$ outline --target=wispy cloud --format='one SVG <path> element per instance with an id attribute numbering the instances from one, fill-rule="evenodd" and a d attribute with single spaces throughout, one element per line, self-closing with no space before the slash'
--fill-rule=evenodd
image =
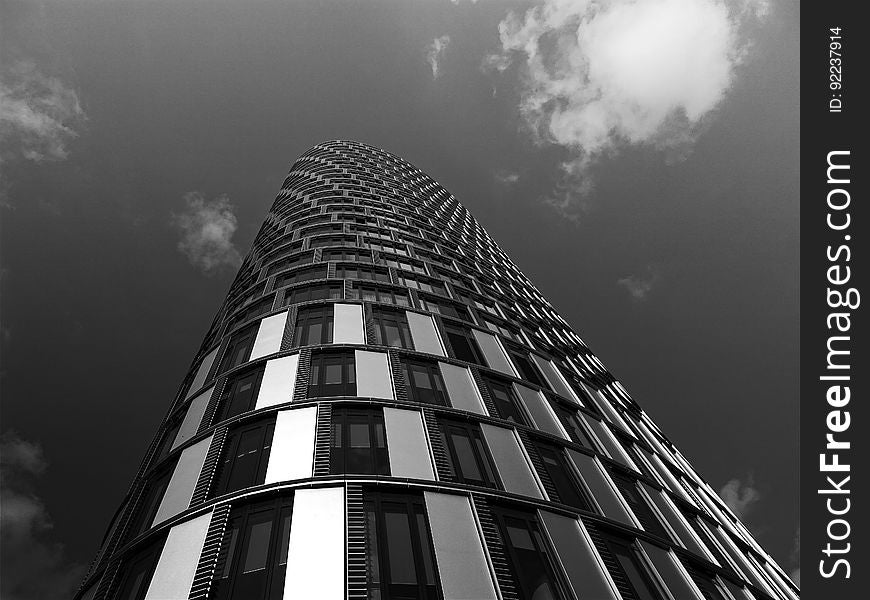
<path id="1" fill-rule="evenodd" d="M 234 207 L 227 196 L 223 195 L 209 201 L 198 191 L 186 193 L 183 199 L 186 208 L 180 213 L 172 215 L 171 221 L 181 234 L 181 238 L 178 243 L 178 249 L 188 258 L 190 263 L 209 275 L 213 274 L 225 267 L 238 267 L 241 262 L 241 255 L 231 239 L 238 227 L 237 218 L 234 213 Z"/>
<path id="2" fill-rule="evenodd" d="M 0 580 L 0 596 L 6 600 L 36 600 L 44 598 L 68 598 L 72 596 L 84 573 L 84 566 L 70 563 L 66 559 L 63 545 L 49 539 L 52 522 L 43 502 L 32 490 L 35 481 L 45 473 L 48 467 L 42 448 L 37 444 L 22 439 L 15 433 L 8 432 L 0 436 L 0 523 L 3 533 L 3 576 Z"/>
<path id="3" fill-rule="evenodd" d="M 719 496 L 738 518 L 743 519 L 751 510 L 754 505 L 761 499 L 761 495 L 759 491 L 755 486 L 753 474 L 749 474 L 745 480 L 734 478 L 728 481 L 719 491 Z"/>
<path id="4" fill-rule="evenodd" d="M 566 214 L 580 212 L 580 198 L 592 189 L 591 167 L 600 159 L 616 154 L 627 145 L 641 145 L 666 150 L 670 159 L 685 157 L 732 85 L 736 69 L 749 49 L 747 27 L 767 14 L 767 3 L 759 0 L 611 0 L 603 3 L 592 0 L 549 0 L 521 15 L 511 11 L 499 26 L 501 51 L 484 59 L 484 69 L 501 73 L 516 64 L 520 83 L 519 110 L 524 126 L 539 144 L 555 144 L 568 150 L 570 157 L 562 163 L 561 182 L 549 200 Z"/>
<path id="5" fill-rule="evenodd" d="M 646 299 L 648 295 L 658 284 L 660 280 L 660 273 L 658 269 L 650 265 L 642 274 L 630 275 L 617 280 L 617 285 L 621 286 L 626 289 L 635 301 L 642 301 Z"/>
<path id="6" fill-rule="evenodd" d="M 517 173 L 506 170 L 499 170 L 494 174 L 494 178 L 497 183 L 503 186 L 508 187 L 512 186 L 518 182 L 520 178 L 519 174 Z"/>
<path id="7" fill-rule="evenodd" d="M 86 119 L 77 93 L 56 77 L 47 76 L 38 70 L 34 62 L 26 60 L 19 60 L 3 71 L 0 80 L 0 141 L 3 147 L 1 159 L 22 158 L 36 162 L 65 160 L 69 155 L 68 145 L 77 136 Z"/>
<path id="8" fill-rule="evenodd" d="M 437 79 L 440 74 L 440 62 L 451 41 L 450 35 L 443 35 L 435 39 L 427 46 L 427 61 L 431 67 L 433 79 Z"/>

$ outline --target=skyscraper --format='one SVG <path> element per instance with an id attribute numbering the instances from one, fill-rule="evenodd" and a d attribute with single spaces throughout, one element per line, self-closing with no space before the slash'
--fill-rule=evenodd
<path id="1" fill-rule="evenodd" d="M 273 599 L 616 600 L 790 600 L 799 597 L 795 586 L 573 330 L 457 200 L 435 181 L 402 159 L 358 142 L 337 141 L 317 145 L 296 160 L 108 531 L 77 598 L 89 600 Z"/>

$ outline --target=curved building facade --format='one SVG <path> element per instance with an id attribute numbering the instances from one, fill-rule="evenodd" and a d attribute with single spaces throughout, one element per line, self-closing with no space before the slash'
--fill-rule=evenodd
<path id="1" fill-rule="evenodd" d="M 315 146 L 295 161 L 124 501 L 113 519 L 77 598 L 87 600 L 276 600 L 280 599 L 463 600 L 794 600 L 799 591 L 573 330 L 457 200 L 435 181 L 407 162 L 384 151 L 355 142 L 335 141 Z"/>

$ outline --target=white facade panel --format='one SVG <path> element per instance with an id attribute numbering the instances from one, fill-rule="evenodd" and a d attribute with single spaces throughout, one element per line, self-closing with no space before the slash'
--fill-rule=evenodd
<path id="1" fill-rule="evenodd" d="M 337 303 L 333 305 L 334 307 L 334 322 L 333 343 L 364 344 L 365 340 L 362 305 L 358 304 L 345 304 Z"/>
<path id="2" fill-rule="evenodd" d="M 404 477 L 431 480 L 435 479 L 425 431 L 421 413 L 415 410 L 406 410 L 387 407 L 383 408 L 391 476 Z"/>
<path id="3" fill-rule="evenodd" d="M 553 391 L 560 395 L 581 405 L 583 404 L 568 384 L 556 365 L 552 361 L 544 359 L 532 352 L 531 356 L 543 374 Z"/>
<path id="4" fill-rule="evenodd" d="M 212 514 L 210 512 L 171 528 L 152 577 L 144 600 L 187 600 L 205 540 Z"/>
<path id="5" fill-rule="evenodd" d="M 481 429 L 496 466 L 499 475 L 507 491 L 531 497 L 544 499 L 540 488 L 530 465 L 513 429 L 509 429 L 481 423 Z"/>
<path id="6" fill-rule="evenodd" d="M 440 339 L 431 316 L 409 311 L 406 311 L 407 319 L 412 338 L 414 349 L 418 351 L 441 356 L 446 356 Z"/>
<path id="7" fill-rule="evenodd" d="M 283 596 L 285 600 L 298 599 L 345 600 L 345 514 L 344 489 L 338 486 L 328 488 L 302 489 L 295 492 L 287 561 L 287 568 Z"/>
<path id="8" fill-rule="evenodd" d="M 265 480 L 265 484 L 312 477 L 314 455 L 317 407 L 312 406 L 300 409 L 287 410 L 278 412 Z"/>
<path id="9" fill-rule="evenodd" d="M 426 491 L 424 495 L 441 583 L 444 600 L 496 600 L 497 596 L 474 516 L 468 498 L 463 495 L 442 494 Z"/>
<path id="10" fill-rule="evenodd" d="M 553 409 L 542 393 L 538 391 L 519 384 L 513 384 L 516 390 L 529 412 L 537 429 L 542 431 L 562 438 L 566 440 L 570 439 L 564 428 L 557 418 Z"/>
<path id="11" fill-rule="evenodd" d="M 568 455 L 604 515 L 615 520 L 622 522 L 632 527 L 639 527 L 620 498 L 612 481 L 607 473 L 595 458 L 569 448 Z"/>
<path id="12" fill-rule="evenodd" d="M 278 352 L 280 349 L 288 315 L 287 311 L 265 318 L 260 321 L 258 332 L 254 342 L 249 360 L 254 360 L 261 357 Z"/>
<path id="13" fill-rule="evenodd" d="M 177 463 L 153 522 L 152 527 L 180 513 L 188 508 L 207 453 L 213 436 L 209 437 L 183 450 Z"/>
<path id="14" fill-rule="evenodd" d="M 497 338 L 493 335 L 476 329 L 472 329 L 473 335 L 481 349 L 489 366 L 493 369 L 511 376 L 517 376 L 505 352 L 501 346 Z"/>
<path id="15" fill-rule="evenodd" d="M 196 435 L 214 388 L 213 386 L 191 400 L 184 418 L 171 448 L 173 450 L 183 444 Z"/>
<path id="16" fill-rule="evenodd" d="M 556 550 L 557 557 L 567 575 L 575 597 L 599 600 L 620 600 L 620 596 L 608 574 L 607 568 L 596 550 L 583 525 L 579 520 L 545 511 L 539 511 L 543 523 Z"/>
<path id="17" fill-rule="evenodd" d="M 673 553 L 643 540 L 639 540 L 639 544 L 652 563 L 657 573 L 672 597 L 678 600 L 704 600 L 704 598 L 692 581 Z"/>
<path id="18" fill-rule="evenodd" d="M 186 398 L 189 398 L 205 384 L 207 376 L 214 362 L 219 347 L 216 347 L 204 357 L 199 366 L 190 387 L 187 392 Z"/>
<path id="19" fill-rule="evenodd" d="M 355 361 L 357 392 L 357 396 L 387 399 L 394 399 L 387 353 L 355 350 Z"/>
<path id="20" fill-rule="evenodd" d="M 255 410 L 292 401 L 294 393 L 298 366 L 299 354 L 287 356 L 267 361 L 255 405 Z"/>
<path id="21" fill-rule="evenodd" d="M 468 369 L 447 363 L 439 362 L 439 366 L 451 405 L 455 408 L 483 415 L 487 414 L 479 392 Z"/>

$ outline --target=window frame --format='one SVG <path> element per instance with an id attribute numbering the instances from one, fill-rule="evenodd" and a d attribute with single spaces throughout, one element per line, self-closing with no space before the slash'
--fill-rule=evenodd
<path id="1" fill-rule="evenodd" d="M 231 429 L 226 437 L 214 476 L 209 497 L 221 496 L 264 483 L 273 441 L 276 419 L 273 415 L 266 419 L 240 425 Z M 230 484 L 236 469 L 240 464 L 238 453 L 245 434 L 256 433 L 260 436 L 256 449 L 246 454 L 257 453 L 254 473 L 246 478 L 252 481 L 238 487 L 231 487 Z"/>
<path id="2" fill-rule="evenodd" d="M 297 347 L 329 344 L 333 343 L 335 317 L 333 304 L 302 306 L 297 311 L 294 325 L 293 346 Z M 320 326 L 320 338 L 314 340 L 310 339 L 312 334 L 312 329 L 316 326 Z"/>
<path id="3" fill-rule="evenodd" d="M 471 329 L 457 324 L 442 321 L 444 333 L 444 337 L 450 349 L 451 358 L 480 366 L 488 367 L 482 351 L 474 337 Z M 463 340 L 468 349 L 468 355 L 463 350 L 462 357 L 457 351 L 457 344 L 454 343 L 454 338 L 458 341 Z"/>
<path id="4" fill-rule="evenodd" d="M 497 505 L 492 505 L 492 515 L 504 548 L 505 554 L 512 571 L 514 581 L 517 585 L 517 592 L 521 600 L 531 600 L 532 596 L 530 592 L 534 591 L 529 588 L 530 582 L 520 578 L 528 573 L 527 569 L 520 569 L 521 560 L 517 553 L 517 548 L 511 541 L 508 520 L 522 522 L 534 547 L 534 551 L 541 562 L 548 577 L 554 600 L 566 600 L 571 597 L 566 591 L 566 587 L 561 570 L 559 569 L 555 551 L 547 541 L 542 527 L 534 513 L 522 511 Z"/>
<path id="5" fill-rule="evenodd" d="M 252 369 L 246 369 L 229 376 L 223 384 L 218 401 L 218 406 L 212 424 L 215 424 L 227 420 L 254 409 L 265 369 L 265 364 L 262 364 Z M 247 404 L 247 408 L 237 412 L 230 412 L 230 408 L 237 399 L 235 398 L 240 392 L 237 388 L 243 380 L 253 377 L 251 388 L 250 397 Z"/>
<path id="6" fill-rule="evenodd" d="M 496 466 L 479 425 L 464 421 L 449 419 L 439 419 L 439 429 L 453 479 L 461 483 L 496 489 L 503 489 Z M 464 435 L 467 440 L 475 466 L 483 479 L 475 479 L 464 473 L 460 454 L 456 447 L 454 435 Z"/>
<path id="7" fill-rule="evenodd" d="M 322 351 L 312 353 L 308 392 L 308 398 L 322 397 L 324 398 L 333 397 L 357 396 L 355 353 L 351 351 Z M 342 382 L 334 384 L 315 382 L 315 378 L 319 377 L 324 368 L 337 364 L 341 366 Z"/>
<path id="8" fill-rule="evenodd" d="M 293 495 L 233 507 L 227 519 L 227 525 L 221 540 L 216 565 L 208 598 L 212 600 L 280 600 L 283 594 L 284 580 L 286 576 L 286 562 L 290 531 L 292 524 Z M 249 549 L 253 526 L 263 523 L 270 523 L 269 538 L 266 544 L 266 554 L 263 567 L 244 572 Z M 241 582 L 239 578 L 256 571 L 261 571 L 264 580 L 262 584 L 263 590 L 259 596 L 253 596 L 246 590 L 236 590 Z M 271 520 L 267 519 L 272 512 Z M 281 564 L 282 556 L 285 562 Z"/>
<path id="9" fill-rule="evenodd" d="M 440 406 L 450 406 L 447 390 L 437 362 L 421 360 L 407 356 L 403 356 L 400 361 L 407 389 L 411 400 L 415 402 Z M 432 401 L 424 399 L 411 371 L 412 366 L 417 368 L 427 376 L 431 385 L 428 392 L 432 394 Z"/>
<path id="10" fill-rule="evenodd" d="M 380 407 L 372 408 L 339 405 L 333 407 L 331 419 L 330 440 L 330 475 L 390 475 L 389 455 L 383 411 Z M 368 464 L 364 470 L 348 470 L 354 448 L 351 443 L 352 425 L 366 425 L 368 444 L 366 451 Z"/>
<path id="11" fill-rule="evenodd" d="M 396 600 L 412 596 L 425 600 L 439 600 L 442 596 L 436 556 L 428 516 L 423 498 L 417 495 L 365 491 L 363 498 L 363 509 L 365 514 L 366 536 L 367 578 L 370 589 L 376 590 L 381 600 Z M 390 552 L 391 536 L 386 521 L 386 514 L 405 514 L 408 519 L 409 544 L 411 549 L 415 583 L 392 583 Z M 426 530 L 421 532 L 421 525 Z"/>

